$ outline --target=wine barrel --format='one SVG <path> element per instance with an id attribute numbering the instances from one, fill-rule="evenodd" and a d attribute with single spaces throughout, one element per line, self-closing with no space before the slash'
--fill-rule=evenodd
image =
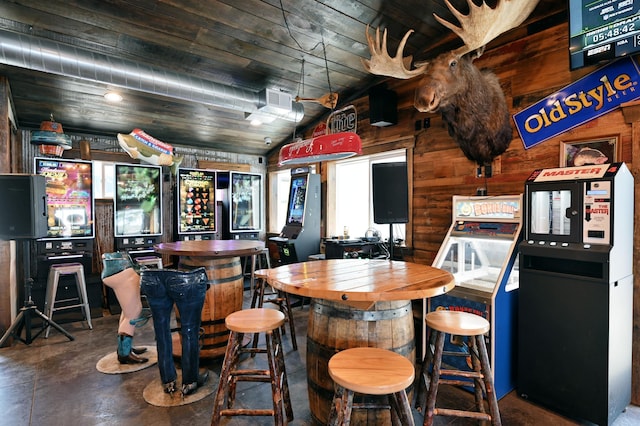
<path id="1" fill-rule="evenodd" d="M 377 302 L 370 310 L 360 310 L 341 303 L 319 299 L 313 299 L 308 325 L 306 365 L 310 411 L 314 420 L 321 424 L 327 424 L 334 390 L 334 384 L 328 373 L 328 361 L 333 355 L 341 350 L 354 347 L 375 347 L 387 349 L 403 355 L 415 364 L 415 336 L 411 302 L 405 301 Z M 363 425 L 390 425 L 391 421 L 389 410 L 375 409 L 354 410 L 352 416 L 352 424 Z M 370 402 L 379 403 L 380 397 L 355 394 L 354 402 Z M 408 395 L 412 395 L 412 389 L 408 389 Z"/>
<path id="2" fill-rule="evenodd" d="M 242 309 L 243 300 L 244 278 L 240 257 L 216 258 L 181 256 L 178 269 L 187 270 L 194 269 L 198 267 L 205 267 L 210 286 L 206 294 L 201 317 L 202 339 L 202 346 L 200 352 L 200 358 L 215 358 L 224 356 L 229 335 L 229 331 L 225 325 L 225 319 L 227 315 Z M 173 345 L 173 356 L 181 356 L 181 347 L 179 343 Z M 176 317 L 178 328 L 180 325 L 179 314 L 176 309 Z"/>

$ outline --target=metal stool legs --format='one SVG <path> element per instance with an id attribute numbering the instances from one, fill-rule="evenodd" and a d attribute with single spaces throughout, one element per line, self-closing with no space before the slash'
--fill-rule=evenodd
<path id="1" fill-rule="evenodd" d="M 80 307 L 90 330 L 92 328 L 91 315 L 85 281 L 83 264 L 77 263 L 69 263 L 67 264 L 57 264 L 51 265 L 48 277 L 44 306 L 44 313 L 47 317 L 52 318 L 54 312 L 69 309 Z M 76 283 L 78 296 L 78 303 L 59 307 L 55 307 L 56 301 L 56 296 L 59 283 L 60 277 L 66 275 L 74 275 Z M 45 333 L 45 338 L 48 338 L 51 326 L 52 325 L 48 324 Z"/>

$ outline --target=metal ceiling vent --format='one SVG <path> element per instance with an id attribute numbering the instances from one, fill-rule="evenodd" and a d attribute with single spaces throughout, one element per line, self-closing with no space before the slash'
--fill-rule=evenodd
<path id="1" fill-rule="evenodd" d="M 116 58 L 54 41 L 23 34 L 0 30 L 0 64 L 2 64 L 80 79 L 167 97 L 216 106 L 246 113 L 263 112 L 284 120 L 299 122 L 304 116 L 304 110 L 301 104 L 292 102 L 292 96 L 273 90 L 254 92 L 242 88 L 229 86 L 172 71 L 166 69 L 121 58 Z"/>
<path id="2" fill-rule="evenodd" d="M 272 89 L 264 89 L 258 94 L 259 101 L 258 108 L 262 111 L 275 114 L 280 113 L 288 112 L 292 110 L 292 95 Z"/>

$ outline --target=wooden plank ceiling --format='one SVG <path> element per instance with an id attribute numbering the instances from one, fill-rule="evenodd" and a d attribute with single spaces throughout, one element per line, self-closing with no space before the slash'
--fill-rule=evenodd
<path id="1" fill-rule="evenodd" d="M 405 51 L 421 61 L 462 43 L 432 18 L 434 13 L 456 22 L 441 0 L 217 0 L 46 0 L 1 0 L 0 5 L 0 73 L 9 79 L 18 126 L 25 129 L 35 129 L 52 114 L 68 133 L 116 136 L 137 127 L 166 142 L 232 152 L 263 155 L 291 139 L 331 111 L 315 103 L 304 103 L 304 117 L 299 123 L 278 118 L 271 124 L 254 127 L 245 119 L 246 111 L 226 105 L 235 102 L 234 88 L 245 97 L 267 88 L 296 96 L 316 98 L 332 90 L 339 93 L 338 109 L 366 94 L 370 87 L 381 82 L 382 78 L 369 75 L 362 69 L 361 58 L 369 58 L 365 35 L 366 24 L 388 28 L 390 49 L 395 49 L 399 40 L 410 27 L 416 31 L 410 38 Z M 210 82 L 230 93 L 221 103 L 197 100 L 192 93 L 179 97 L 157 90 L 155 94 L 135 87 L 141 77 L 128 74 L 126 88 L 114 77 L 122 67 L 120 61 L 139 66 L 145 76 L 149 69 L 190 78 L 199 84 Z M 517 36 L 525 35 L 546 22 L 566 19 L 566 1 L 542 0 Z M 33 52 L 42 42 L 53 43 L 54 50 L 44 49 L 67 68 L 42 71 L 31 65 Z M 105 57 L 110 65 L 104 72 L 78 76 L 74 69 L 76 56 Z M 17 65 L 6 60 L 8 49 L 14 49 L 18 35 L 22 45 L 21 58 L 28 65 Z M 103 94 L 110 89 L 118 89 L 125 101 L 115 105 L 104 102 Z M 451 0 L 454 6 L 467 13 L 466 0 Z M 270 147 L 264 143 L 265 136 L 274 140 Z"/>

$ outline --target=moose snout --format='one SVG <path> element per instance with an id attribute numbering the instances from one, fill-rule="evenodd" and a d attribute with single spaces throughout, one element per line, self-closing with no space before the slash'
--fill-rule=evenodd
<path id="1" fill-rule="evenodd" d="M 441 97 L 435 87 L 428 87 L 424 87 L 417 89 L 415 93 L 414 106 L 418 111 L 423 112 L 433 112 L 437 110 L 440 104 Z"/>

